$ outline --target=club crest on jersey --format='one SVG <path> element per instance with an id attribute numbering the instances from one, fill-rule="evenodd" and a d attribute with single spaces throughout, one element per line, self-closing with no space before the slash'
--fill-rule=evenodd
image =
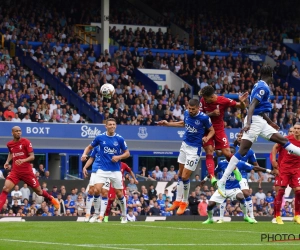
<path id="1" fill-rule="evenodd" d="M 147 132 L 147 128 L 145 127 L 139 127 L 139 129 L 138 134 L 139 138 L 143 139 L 147 138 L 148 134 Z"/>
<path id="2" fill-rule="evenodd" d="M 183 138 L 183 136 L 185 133 L 185 131 L 177 131 L 177 134 L 181 137 L 179 138 Z"/>
<path id="3" fill-rule="evenodd" d="M 264 90 L 260 90 L 259 93 L 262 97 L 265 93 L 265 91 Z"/>
<path id="4" fill-rule="evenodd" d="M 19 145 L 19 149 L 22 149 L 22 145 Z"/>
<path id="5" fill-rule="evenodd" d="M 198 121 L 197 119 L 195 122 L 196 125 L 199 125 L 200 123 L 199 119 Z"/>
<path id="6" fill-rule="evenodd" d="M 113 144 L 114 146 L 118 146 L 118 142 L 115 141 Z"/>

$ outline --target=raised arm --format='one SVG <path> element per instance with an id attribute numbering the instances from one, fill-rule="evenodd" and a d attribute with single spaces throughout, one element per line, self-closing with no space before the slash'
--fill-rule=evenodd
<path id="1" fill-rule="evenodd" d="M 185 125 L 184 126 L 184 121 L 173 122 L 169 122 L 165 120 L 164 120 L 157 122 L 157 125 L 161 126 L 176 127 L 184 127 Z"/>
<path id="2" fill-rule="evenodd" d="M 91 156 L 89 159 L 85 164 L 83 168 L 83 173 L 85 178 L 89 177 L 88 176 L 87 168 L 89 168 L 92 164 L 94 160 L 93 156 L 92 158 Z"/>

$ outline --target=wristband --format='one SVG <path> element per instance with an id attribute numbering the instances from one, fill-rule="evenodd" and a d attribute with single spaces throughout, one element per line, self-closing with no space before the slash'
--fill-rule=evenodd
<path id="1" fill-rule="evenodd" d="M 271 173 L 271 170 L 270 169 L 266 169 L 266 173 Z"/>
<path id="2" fill-rule="evenodd" d="M 210 180 L 209 179 L 207 176 L 202 180 L 206 181 Z"/>

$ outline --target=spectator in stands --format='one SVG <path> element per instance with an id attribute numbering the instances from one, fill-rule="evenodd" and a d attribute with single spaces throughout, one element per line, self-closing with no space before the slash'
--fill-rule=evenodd
<path id="1" fill-rule="evenodd" d="M 134 182 L 134 179 L 132 178 L 130 179 L 129 180 L 129 184 L 128 182 L 127 186 L 129 189 L 130 193 L 135 193 L 133 192 L 138 190 L 137 186 Z"/>
<path id="2" fill-rule="evenodd" d="M 45 169 L 43 164 L 39 164 L 39 168 L 37 170 L 42 178 L 43 176 L 44 178 L 45 173 Z"/>
<path id="3" fill-rule="evenodd" d="M 293 56 L 291 58 L 292 61 L 299 61 L 299 59 L 297 55 L 297 53 L 293 53 Z"/>
<path id="4" fill-rule="evenodd" d="M 150 208 L 149 215 L 152 216 L 160 216 L 161 214 L 158 204 L 159 203 L 155 201 L 154 204 L 154 206 Z"/>
<path id="5" fill-rule="evenodd" d="M 27 185 L 28 184 L 24 183 L 22 189 L 21 187 L 20 192 L 22 193 L 21 197 L 22 195 L 22 201 L 24 201 L 24 199 L 30 200 L 29 199 L 31 193 L 30 190 Z"/>
<path id="6" fill-rule="evenodd" d="M 198 204 L 198 214 L 201 216 L 207 216 L 207 208 L 208 204 L 207 199 L 205 195 L 203 195 L 203 197 Z"/>
<path id="7" fill-rule="evenodd" d="M 242 127 L 242 123 L 239 117 L 238 116 L 238 112 L 235 112 L 233 117 L 231 117 L 229 121 L 229 126 L 230 124 L 231 128 L 238 128 Z"/>
<path id="8" fill-rule="evenodd" d="M 148 195 L 149 199 L 149 201 L 153 199 L 153 198 L 157 198 L 157 192 L 154 188 L 154 185 L 152 184 L 150 184 L 149 187 Z"/>
<path id="9" fill-rule="evenodd" d="M 74 213 L 76 206 L 75 202 L 71 197 L 71 195 L 68 195 L 67 198 L 64 203 L 66 210 L 69 210 L 69 214 L 70 212 L 71 214 Z M 77 195 L 76 197 L 75 201 L 77 199 Z"/>
<path id="10" fill-rule="evenodd" d="M 174 176 L 175 174 L 176 176 L 176 171 L 174 170 L 175 168 L 173 164 L 172 166 L 171 164 L 170 169 L 168 172 L 169 177 L 172 179 Z"/>
<path id="11" fill-rule="evenodd" d="M 157 166 L 154 168 L 156 169 L 151 172 L 156 174 L 156 179 L 160 180 L 162 177 L 162 173 L 159 166 Z"/>
<path id="12" fill-rule="evenodd" d="M 53 186 L 51 194 L 54 198 L 58 198 L 58 195 L 59 193 L 57 189 L 57 186 Z"/>
<path id="13" fill-rule="evenodd" d="M 11 193 L 12 200 L 12 204 L 13 206 L 15 199 L 18 203 L 18 205 L 21 205 L 22 201 L 22 193 L 19 189 L 19 186 L 17 185 L 15 185 L 14 189 Z"/>
<path id="14" fill-rule="evenodd" d="M 257 194 L 256 192 L 255 196 L 257 200 L 257 204 L 260 204 L 261 200 L 263 201 L 267 198 L 266 197 L 265 193 L 263 193 L 263 189 L 261 188 L 259 188 Z"/>

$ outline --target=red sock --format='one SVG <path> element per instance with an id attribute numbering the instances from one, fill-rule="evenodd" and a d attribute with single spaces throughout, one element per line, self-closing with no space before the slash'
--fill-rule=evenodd
<path id="1" fill-rule="evenodd" d="M 226 157 L 226 161 L 227 159 L 228 163 L 233 155 L 232 153 L 229 157 Z"/>
<path id="2" fill-rule="evenodd" d="M 0 212 L 2 209 L 4 204 L 5 204 L 8 194 L 6 191 L 2 191 L 0 195 Z"/>
<path id="3" fill-rule="evenodd" d="M 206 164 L 207 170 L 210 176 L 212 177 L 216 176 L 214 174 L 215 165 L 214 162 L 213 155 L 208 155 L 210 154 L 206 155 Z"/>
<path id="4" fill-rule="evenodd" d="M 285 191 L 284 189 L 279 189 L 279 190 L 276 197 L 276 202 L 274 206 L 276 206 L 276 212 L 275 216 L 278 217 L 276 216 L 281 216 L 280 211 L 281 213 L 282 199 L 284 195 Z"/>
<path id="5" fill-rule="evenodd" d="M 295 193 L 295 198 L 294 211 L 295 209 L 294 213 L 294 216 L 300 215 L 300 190 L 296 190 Z"/>
<path id="6" fill-rule="evenodd" d="M 277 201 L 276 196 L 274 200 L 273 207 L 274 208 L 273 211 L 274 209 L 273 216 L 275 219 L 276 217 L 276 213 L 277 209 L 276 211 L 276 205 L 275 205 Z"/>
<path id="7" fill-rule="evenodd" d="M 42 192 L 42 196 L 49 200 L 50 202 L 52 200 L 52 196 L 47 192 L 44 190 L 42 190 L 43 194 Z"/>
<path id="8" fill-rule="evenodd" d="M 107 207 L 105 212 L 105 216 L 109 216 L 110 215 L 111 207 L 111 206 L 113 202 L 114 201 L 109 199 L 108 202 Z"/>

